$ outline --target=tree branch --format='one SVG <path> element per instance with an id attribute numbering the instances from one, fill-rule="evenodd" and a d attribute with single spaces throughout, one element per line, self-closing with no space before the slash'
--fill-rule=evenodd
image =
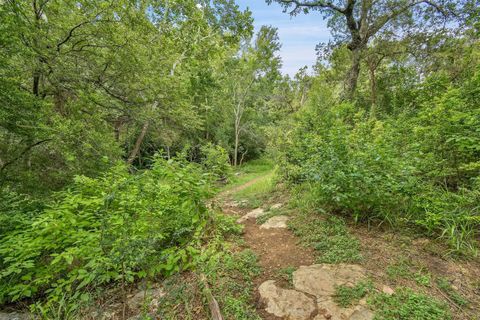
<path id="1" fill-rule="evenodd" d="M 22 157 L 29 151 L 36 146 L 52 140 L 53 139 L 46 139 L 37 142 L 27 147 L 17 156 L 11 160 L 4 163 L 0 168 L 0 172 L 3 172 L 6 168 L 7 167 L 12 164 L 16 161 Z"/>
<path id="2" fill-rule="evenodd" d="M 288 7 L 291 5 L 295 5 L 295 8 L 289 13 L 291 14 L 295 13 L 300 7 L 311 8 L 322 8 L 331 9 L 340 13 L 344 14 L 346 9 L 347 8 L 341 8 L 335 5 L 332 2 L 328 1 L 324 1 L 320 0 L 316 1 L 309 1 L 289 0 L 277 0 L 277 2 L 281 3 Z"/>

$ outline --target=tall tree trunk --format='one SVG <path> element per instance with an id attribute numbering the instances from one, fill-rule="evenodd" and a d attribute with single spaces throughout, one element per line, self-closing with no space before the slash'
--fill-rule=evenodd
<path id="1" fill-rule="evenodd" d="M 40 71 L 37 70 L 39 69 L 36 69 L 33 74 L 33 78 L 32 91 L 34 95 L 38 97 L 39 96 L 39 92 L 40 76 Z"/>
<path id="2" fill-rule="evenodd" d="M 121 117 L 117 117 L 114 122 L 114 133 L 115 141 L 118 142 L 120 141 L 120 131 L 123 123 L 123 119 Z"/>
<path id="3" fill-rule="evenodd" d="M 130 154 L 127 161 L 127 162 L 130 166 L 136 158 L 139 152 L 141 145 L 148 130 L 149 125 L 149 121 L 146 121 L 143 126 L 139 136 L 138 137 L 135 144 L 133 149 Z"/>
<path id="4" fill-rule="evenodd" d="M 362 49 L 361 47 L 356 47 L 351 50 L 352 54 L 352 64 L 350 69 L 347 74 L 347 76 L 345 80 L 343 98 L 346 100 L 352 100 L 354 96 L 356 89 L 359 75 L 360 71 L 360 64 Z"/>
<path id="5" fill-rule="evenodd" d="M 373 118 L 377 117 L 376 116 L 376 106 L 377 102 L 376 91 L 376 82 L 375 67 L 371 66 L 369 67 L 370 79 L 371 101 L 370 117 Z"/>
<path id="6" fill-rule="evenodd" d="M 238 164 L 238 155 L 239 137 L 239 128 L 236 121 L 235 126 L 235 136 L 234 153 L 234 166 L 236 167 Z"/>

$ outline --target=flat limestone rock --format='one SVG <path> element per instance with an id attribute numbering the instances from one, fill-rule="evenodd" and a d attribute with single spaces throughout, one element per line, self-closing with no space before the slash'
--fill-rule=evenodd
<path id="1" fill-rule="evenodd" d="M 287 222 L 289 218 L 288 216 L 280 215 L 279 216 L 275 216 L 269 219 L 263 224 L 259 227 L 262 229 L 282 228 L 287 228 Z"/>
<path id="2" fill-rule="evenodd" d="M 359 306 L 348 308 L 342 308 L 336 305 L 332 298 L 330 298 L 323 301 L 318 301 L 318 313 L 313 320 L 373 320 L 374 316 L 373 312 L 364 306 Z"/>
<path id="3" fill-rule="evenodd" d="M 372 320 L 374 317 L 374 313 L 367 308 L 363 306 L 357 306 L 355 309 L 355 310 L 351 316 L 350 316 L 349 320 Z"/>
<path id="4" fill-rule="evenodd" d="M 33 319 L 33 316 L 29 314 L 25 313 L 9 312 L 4 312 L 0 311 L 0 320 L 26 320 Z"/>
<path id="5" fill-rule="evenodd" d="M 354 308 L 343 308 L 339 306 L 334 302 L 333 297 L 327 296 L 317 300 L 318 311 L 318 315 L 313 319 L 318 320 L 322 320 L 326 319 L 333 320 L 340 320 L 349 319 L 354 312 Z"/>
<path id="6" fill-rule="evenodd" d="M 251 218 L 257 218 L 267 213 L 261 208 L 257 208 L 249 212 L 237 220 L 237 223 L 242 223 Z"/>
<path id="7" fill-rule="evenodd" d="M 296 290 L 316 296 L 317 298 L 318 313 L 313 320 L 372 320 L 374 316 L 372 312 L 361 301 L 358 305 L 347 308 L 342 308 L 335 303 L 333 297 L 335 294 L 335 287 L 342 285 L 353 286 L 365 278 L 365 269 L 359 265 L 347 264 L 338 264 L 334 265 L 328 264 L 316 264 L 314 265 L 301 267 L 293 273 L 293 283 Z"/>
<path id="8" fill-rule="evenodd" d="M 291 320 L 309 320 L 316 309 L 315 303 L 312 298 L 308 297 L 306 294 L 293 290 L 280 288 L 276 286 L 274 280 L 268 280 L 260 285 L 258 289 L 262 300 L 267 306 L 265 310 L 270 313 L 276 316 Z"/>
<path id="9" fill-rule="evenodd" d="M 295 289 L 310 294 L 320 297 L 332 295 L 335 293 L 335 280 L 334 276 L 335 272 L 332 265 L 315 264 L 317 265 L 306 266 L 302 266 L 297 270 L 293 274 L 293 282 Z"/>
<path id="10" fill-rule="evenodd" d="M 365 270 L 361 267 L 357 265 L 343 264 L 332 265 L 328 264 L 316 264 L 314 265 L 301 267 L 293 273 L 293 283 L 296 290 L 311 294 L 318 298 L 322 298 L 326 296 L 333 296 L 335 293 L 335 286 L 344 285 L 354 285 L 359 281 L 365 278 Z"/>

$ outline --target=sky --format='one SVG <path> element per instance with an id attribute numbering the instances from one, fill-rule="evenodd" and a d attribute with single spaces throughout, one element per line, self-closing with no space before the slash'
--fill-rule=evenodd
<path id="1" fill-rule="evenodd" d="M 292 17 L 287 13 L 283 13 L 282 7 L 275 2 L 268 6 L 264 0 L 236 0 L 237 4 L 243 9 L 248 7 L 253 13 L 255 32 L 263 25 L 270 25 L 278 28 L 279 37 L 282 44 L 280 55 L 283 62 L 282 73 L 293 76 L 302 66 L 312 66 L 316 60 L 315 48 L 318 43 L 323 42 L 328 42 L 330 37 L 330 33 L 326 26 L 326 23 L 318 12 L 313 12 L 306 15 L 302 14 Z"/>

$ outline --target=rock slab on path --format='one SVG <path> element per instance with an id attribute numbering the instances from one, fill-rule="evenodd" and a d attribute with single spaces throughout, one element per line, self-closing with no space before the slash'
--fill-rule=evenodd
<path id="1" fill-rule="evenodd" d="M 374 315 L 365 305 L 365 301 L 360 301 L 359 304 L 348 308 L 343 308 L 337 305 L 334 300 L 335 291 L 335 287 L 341 285 L 354 286 L 366 277 L 364 268 L 358 265 L 344 264 L 338 264 L 334 265 L 326 264 L 315 264 L 308 266 L 302 266 L 293 273 L 293 280 L 294 290 L 290 289 L 283 289 L 276 286 L 274 280 L 269 280 L 260 285 L 259 290 L 262 300 L 267 303 L 266 311 L 276 316 L 291 320 L 302 319 L 310 319 L 310 315 L 315 315 L 314 320 L 372 320 Z M 316 297 L 316 302 L 312 297 Z"/>
<path id="2" fill-rule="evenodd" d="M 309 320 L 316 309 L 314 300 L 305 294 L 295 290 L 285 289 L 276 286 L 274 280 L 268 280 L 260 285 L 259 289 L 258 289 L 262 300 L 266 305 L 266 311 L 276 316 L 291 320 Z"/>
<path id="3" fill-rule="evenodd" d="M 257 218 L 261 216 L 266 214 L 266 212 L 261 208 L 256 208 L 238 219 L 237 222 L 238 223 L 242 223 L 246 221 L 251 218 Z"/>
<path id="4" fill-rule="evenodd" d="M 262 229 L 266 229 L 283 228 L 287 228 L 287 222 L 289 218 L 288 216 L 280 215 L 279 216 L 275 216 L 269 219 L 263 224 L 259 227 Z"/>
<path id="5" fill-rule="evenodd" d="M 293 273 L 293 282 L 295 289 L 315 296 L 319 298 L 327 296 L 333 296 L 335 293 L 335 286 L 346 285 L 354 286 L 359 281 L 365 278 L 365 272 L 363 268 L 357 265 L 341 264 L 334 265 L 328 264 L 316 264 L 314 265 L 301 267 Z"/>

